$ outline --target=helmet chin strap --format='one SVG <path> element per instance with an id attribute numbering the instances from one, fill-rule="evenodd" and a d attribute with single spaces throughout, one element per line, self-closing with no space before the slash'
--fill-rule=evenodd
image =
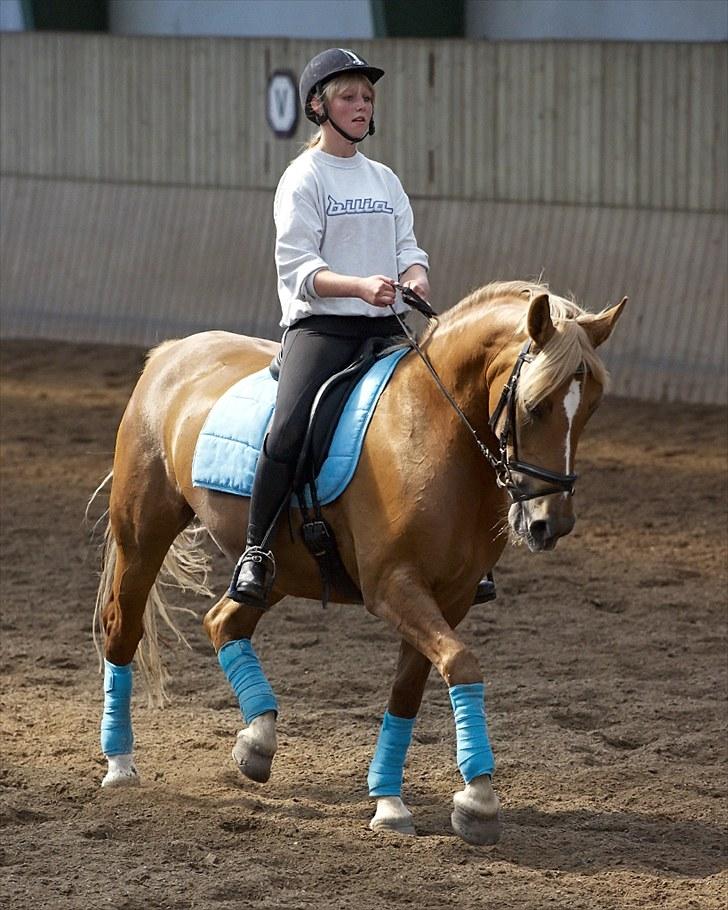
<path id="1" fill-rule="evenodd" d="M 339 127 L 336 123 L 330 116 L 324 105 L 324 112 L 322 115 L 318 115 L 317 120 L 320 126 L 327 121 L 328 121 L 337 132 L 349 142 L 356 144 L 364 140 L 369 135 L 373 135 L 375 131 L 373 116 L 370 122 L 368 130 L 363 136 L 359 138 L 352 136 Z"/>

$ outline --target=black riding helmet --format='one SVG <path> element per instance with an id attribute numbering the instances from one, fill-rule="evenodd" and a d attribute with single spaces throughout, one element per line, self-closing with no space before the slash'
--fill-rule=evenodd
<path id="1" fill-rule="evenodd" d="M 331 120 L 325 108 L 323 114 L 316 114 L 311 105 L 312 95 L 319 93 L 326 84 L 337 76 L 347 73 L 364 75 L 373 85 L 385 74 L 383 70 L 369 65 L 365 60 L 351 50 L 339 48 L 330 48 L 316 55 L 306 66 L 300 78 L 299 89 L 301 104 L 307 119 L 319 126 L 329 120 L 334 128 L 349 141 L 354 142 L 362 141 L 349 135 L 339 128 L 335 122 Z M 375 133 L 373 117 L 369 127 L 369 136 Z"/>

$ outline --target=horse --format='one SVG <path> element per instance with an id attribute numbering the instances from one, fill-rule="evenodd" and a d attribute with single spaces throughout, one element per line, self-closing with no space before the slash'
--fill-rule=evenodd
<path id="1" fill-rule="evenodd" d="M 343 494 L 323 510 L 335 533 L 341 558 L 368 611 L 391 626 L 401 638 L 397 667 L 368 780 L 377 807 L 370 828 L 413 834 L 415 821 L 400 795 L 405 757 L 430 669 L 434 667 L 449 689 L 456 723 L 457 760 L 465 787 L 454 794 L 451 821 L 457 835 L 472 844 L 495 844 L 502 832 L 500 805 L 492 783 L 494 763 L 487 731 L 482 673 L 476 656 L 455 631 L 471 606 L 479 578 L 496 565 L 509 536 L 534 551 L 549 550 L 574 527 L 574 465 L 578 439 L 607 386 L 608 374 L 596 350 L 609 336 L 628 299 L 593 315 L 539 283 L 512 281 L 487 284 L 467 296 L 427 328 L 418 346 L 403 357 L 376 405 L 353 478 Z M 151 351 L 119 425 L 112 472 L 103 564 L 94 625 L 103 638 L 103 660 L 118 675 L 106 676 L 102 744 L 109 765 L 102 786 L 138 784 L 131 725 L 131 666 L 135 655 L 156 698 L 165 698 L 165 671 L 158 653 L 158 618 L 176 630 L 160 582 L 162 568 L 182 585 L 210 594 L 200 576 L 200 528 L 233 562 L 244 547 L 248 499 L 193 486 L 191 468 L 197 439 L 212 405 L 240 378 L 265 368 L 280 348 L 276 343 L 220 331 L 210 331 L 163 343 Z M 271 690 L 250 641 L 265 611 L 221 597 L 203 617 L 203 626 L 225 670 L 222 655 L 234 649 L 257 694 Z M 233 757 L 244 777 L 267 782 L 276 750 L 277 703 L 263 699 L 264 710 L 247 712 L 238 677 L 228 674 L 247 724 L 234 741 Z M 322 582 L 316 562 L 282 520 L 273 539 L 277 570 L 270 606 L 285 596 L 320 599 Z M 291 506 L 292 525 L 300 513 Z"/>

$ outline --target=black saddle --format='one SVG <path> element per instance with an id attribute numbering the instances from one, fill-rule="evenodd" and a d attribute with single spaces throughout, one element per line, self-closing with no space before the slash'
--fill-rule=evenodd
<path id="1" fill-rule="evenodd" d="M 391 338 L 369 338 L 364 341 L 356 359 L 348 366 L 332 376 L 322 384 L 313 402 L 307 430 L 297 464 L 294 486 L 296 492 L 310 481 L 311 474 L 315 479 L 324 464 L 339 420 L 349 397 L 357 383 L 376 361 L 409 345 L 405 343 L 392 343 Z M 269 367 L 272 377 L 277 380 L 280 373 L 282 351 L 279 351 Z"/>
<path id="2" fill-rule="evenodd" d="M 326 458 L 338 423 L 347 401 L 356 384 L 376 361 L 397 350 L 411 346 L 407 343 L 392 343 L 392 338 L 369 338 L 364 341 L 355 360 L 343 370 L 331 376 L 320 388 L 314 400 L 306 433 L 295 471 L 292 491 L 296 493 L 303 516 L 301 534 L 305 544 L 318 563 L 322 581 L 322 604 L 326 606 L 333 588 L 347 599 L 362 600 L 361 592 L 349 575 L 341 560 L 333 530 L 323 517 L 316 489 L 316 479 Z M 280 374 L 282 351 L 280 351 L 269 366 L 272 377 L 277 380 Z M 311 509 L 305 505 L 307 491 L 312 505 Z"/>

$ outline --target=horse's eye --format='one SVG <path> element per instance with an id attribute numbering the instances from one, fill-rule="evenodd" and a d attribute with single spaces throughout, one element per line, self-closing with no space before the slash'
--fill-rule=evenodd
<path id="1" fill-rule="evenodd" d="M 532 421 L 546 417 L 551 412 L 552 408 L 551 403 L 547 401 L 542 401 L 528 409 L 528 416 Z"/>

